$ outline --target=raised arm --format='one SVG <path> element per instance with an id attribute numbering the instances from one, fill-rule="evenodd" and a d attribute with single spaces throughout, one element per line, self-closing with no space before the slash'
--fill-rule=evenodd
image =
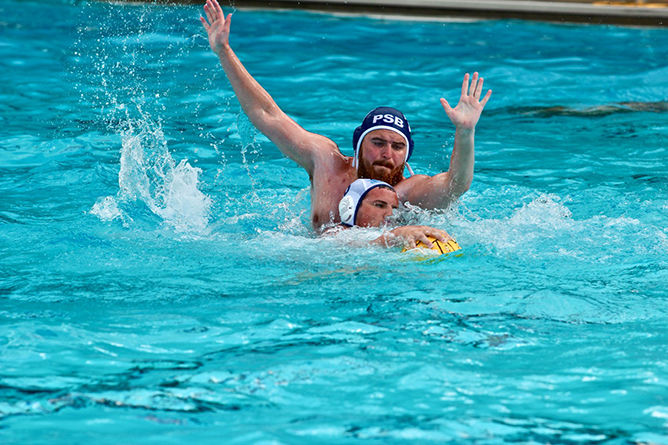
<path id="1" fill-rule="evenodd" d="M 474 166 L 474 142 L 475 128 L 484 107 L 492 94 L 490 89 L 481 100 L 484 79 L 475 72 L 472 77 L 469 86 L 469 73 L 465 75 L 462 84 L 460 99 L 456 107 L 452 108 L 444 97 L 440 99 L 442 105 L 448 117 L 455 126 L 455 138 L 453 151 L 450 160 L 449 171 L 432 176 L 419 175 L 409 178 L 404 187 L 396 187 L 402 201 L 407 201 L 425 208 L 444 208 L 468 190 L 472 181 Z"/>
<path id="2" fill-rule="evenodd" d="M 338 151 L 336 145 L 329 139 L 305 130 L 283 112 L 267 92 L 248 72 L 230 47 L 229 38 L 232 14 L 225 16 L 220 6 L 216 0 L 207 0 L 204 7 L 206 18 L 200 16 L 203 26 L 207 32 L 211 48 L 218 56 L 224 71 L 240 103 L 243 110 L 255 127 L 277 145 L 281 152 L 304 168 L 312 175 L 317 155 L 330 150 Z"/>

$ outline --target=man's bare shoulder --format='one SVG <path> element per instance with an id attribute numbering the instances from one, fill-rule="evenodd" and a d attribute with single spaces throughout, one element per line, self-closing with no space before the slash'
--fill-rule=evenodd
<path id="1" fill-rule="evenodd" d="M 282 152 L 305 169 L 310 176 L 314 175 L 316 170 L 321 170 L 324 164 L 331 163 L 331 159 L 340 153 L 338 147 L 334 141 L 322 135 L 307 131 L 297 125 L 294 121 L 289 121 L 294 124 L 293 128 L 282 128 L 283 136 L 274 142 L 278 145 Z"/>
<path id="2" fill-rule="evenodd" d="M 341 152 L 337 144 L 332 140 L 322 136 L 322 138 L 317 141 L 318 143 L 316 147 L 314 147 L 314 154 L 315 168 L 319 170 L 324 169 L 340 171 L 351 169 L 352 163 L 352 158 L 341 153 Z"/>

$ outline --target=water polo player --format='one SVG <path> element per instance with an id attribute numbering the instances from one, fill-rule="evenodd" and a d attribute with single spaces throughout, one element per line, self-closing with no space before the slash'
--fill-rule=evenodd
<path id="1" fill-rule="evenodd" d="M 399 204 L 397 193 L 392 186 L 385 182 L 371 179 L 357 179 L 350 184 L 339 204 L 339 213 L 341 217 L 341 226 L 346 227 L 358 226 L 363 227 L 381 227 L 385 225 Z M 389 247 L 394 246 L 400 246 L 408 248 L 415 248 L 417 242 L 422 242 L 428 249 L 432 247 L 430 236 L 444 243 L 452 240 L 448 233 L 442 230 L 426 226 L 411 225 L 395 228 L 386 232 L 371 243 Z"/>
<path id="2" fill-rule="evenodd" d="M 394 186 L 400 200 L 428 209 L 444 208 L 468 190 L 473 176 L 475 127 L 491 94 L 491 90 L 481 99 L 483 80 L 475 72 L 469 81 L 469 74 L 464 75 L 459 102 L 453 109 L 444 98 L 440 99 L 445 112 L 455 127 L 455 140 L 448 171 L 433 176 L 415 175 L 404 178 L 404 168 L 413 151 L 413 144 L 409 123 L 403 114 L 394 108 L 382 107 L 372 110 L 364 119 L 361 126 L 353 132 L 354 157 L 345 156 L 331 139 L 305 130 L 281 110 L 272 98 L 248 72 L 230 47 L 229 38 L 232 14 L 225 16 L 216 0 L 208 0 L 204 7 L 206 18 L 200 18 L 207 32 L 211 48 L 218 56 L 224 71 L 245 113 L 256 128 L 271 140 L 283 154 L 305 169 L 311 181 L 311 222 L 316 231 L 331 222 L 339 222 L 338 205 L 347 187 L 357 178 L 368 178 L 384 180 Z"/>

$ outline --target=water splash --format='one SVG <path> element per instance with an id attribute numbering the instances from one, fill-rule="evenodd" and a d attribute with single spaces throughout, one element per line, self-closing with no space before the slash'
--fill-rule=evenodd
<path id="1" fill-rule="evenodd" d="M 115 198 L 111 196 L 107 196 L 98 199 L 89 212 L 97 216 L 104 221 L 112 221 L 118 219 L 122 220 L 124 224 L 127 223 L 127 216 L 118 208 L 118 204 Z"/>
<path id="2" fill-rule="evenodd" d="M 161 126 L 145 116 L 141 119 L 127 119 L 121 132 L 122 146 L 118 179 L 119 190 L 116 196 L 109 196 L 98 199 L 90 212 L 103 220 L 111 220 L 120 219 L 126 226 L 133 220 L 131 215 L 133 203 L 138 201 L 144 203 L 150 211 L 178 232 L 203 232 L 207 229 L 210 213 L 211 199 L 198 189 L 200 169 L 193 167 L 184 159 L 177 164 L 169 152 Z"/>
<path id="3" fill-rule="evenodd" d="M 241 141 L 241 150 L 242 164 L 251 183 L 251 188 L 250 197 L 258 201 L 259 197 L 257 191 L 259 185 L 255 175 L 257 171 L 257 162 L 260 158 L 261 152 L 256 139 L 257 131 L 245 113 L 241 112 L 237 115 L 237 127 Z"/>
<path id="4" fill-rule="evenodd" d="M 168 65 L 165 60 L 182 60 L 198 46 L 197 38 L 191 37 L 191 20 L 183 15 L 170 15 L 173 11 L 154 5 L 139 5 L 134 8 L 123 8 L 124 21 L 114 20 L 122 7 L 112 4 L 87 4 L 82 10 L 81 20 L 83 24 L 78 30 L 79 37 L 74 46 L 73 72 L 79 79 L 76 89 L 80 92 L 83 109 L 97 110 L 96 120 L 113 133 L 120 134 L 121 144 L 120 168 L 118 174 L 119 189 L 116 195 L 100 197 L 89 212 L 104 221 L 120 220 L 126 227 L 154 215 L 177 232 L 200 233 L 208 230 L 212 200 L 199 190 L 201 170 L 192 166 L 186 159 L 177 162 L 169 152 L 163 126 L 168 134 L 173 134 L 174 121 L 178 122 L 177 131 L 182 132 L 184 127 L 203 129 L 192 116 L 198 116 L 200 103 L 191 96 L 198 95 L 202 88 L 195 74 L 185 74 L 178 64 Z M 167 113 L 166 101 L 176 99 L 183 104 L 181 117 L 171 112 L 170 122 L 164 125 L 160 118 Z M 179 89 L 174 88 L 173 79 L 179 79 Z M 156 65 L 163 68 L 156 71 L 150 69 Z M 169 32 L 165 32 L 164 23 L 168 24 Z"/>
<path id="5" fill-rule="evenodd" d="M 515 210 L 508 216 L 500 218 L 482 218 L 471 215 L 459 220 L 454 219 L 455 233 L 463 233 L 462 240 L 465 244 L 478 242 L 495 251 L 525 255 L 542 255 L 546 252 L 556 252 L 557 248 L 563 241 L 564 234 L 576 231 L 582 225 L 572 219 L 571 211 L 566 205 L 567 200 L 552 194 L 544 194 L 533 198 Z"/>

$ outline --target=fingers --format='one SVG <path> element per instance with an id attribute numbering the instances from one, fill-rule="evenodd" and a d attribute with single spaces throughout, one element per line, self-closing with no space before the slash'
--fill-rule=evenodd
<path id="1" fill-rule="evenodd" d="M 204 27 L 208 34 L 210 28 L 205 18 L 201 16 L 200 15 L 200 19 Z"/>
<path id="2" fill-rule="evenodd" d="M 492 92 L 491 88 L 486 94 L 482 101 L 480 102 L 482 107 L 484 107 L 489 99 L 492 93 Z"/>
<path id="3" fill-rule="evenodd" d="M 474 96 L 476 100 L 479 100 L 482 91 L 484 80 L 482 77 L 480 77 L 476 87 L 475 89 Z"/>
<path id="4" fill-rule="evenodd" d="M 440 101 L 447 115 L 448 114 L 453 110 L 445 98 L 441 98 Z"/>
<path id="5" fill-rule="evenodd" d="M 204 6 L 204 10 L 208 21 L 211 26 L 215 20 L 214 12 L 212 11 L 209 0 Z"/>
<path id="6" fill-rule="evenodd" d="M 478 72 L 474 72 L 471 78 L 470 86 L 469 83 L 469 75 L 467 72 L 464 76 L 462 84 L 461 93 L 461 97 L 468 96 L 472 96 L 478 101 L 483 89 L 484 79 L 479 76 Z M 441 99 L 442 104 L 443 103 L 444 99 Z"/>
<path id="7" fill-rule="evenodd" d="M 204 5 L 204 9 L 210 24 L 211 24 L 221 18 L 224 20 L 224 14 L 220 6 L 216 0 L 207 0 L 206 4 Z"/>
<path id="8" fill-rule="evenodd" d="M 468 94 L 468 87 L 469 75 L 467 72 L 464 76 L 462 84 L 461 92 L 461 96 L 467 96 Z"/>
<path id="9" fill-rule="evenodd" d="M 468 95 L 470 96 L 474 96 L 477 87 L 478 79 L 478 73 L 476 72 L 475 71 L 471 79 L 471 82 Z"/>
<path id="10" fill-rule="evenodd" d="M 214 5 L 216 11 L 219 16 L 224 19 L 225 18 L 224 15 L 223 11 L 219 4 L 217 0 L 210 0 L 208 1 L 212 1 Z"/>
<path id="11" fill-rule="evenodd" d="M 410 236 L 414 245 L 416 241 L 419 241 L 425 245 L 429 249 L 433 248 L 433 244 L 429 237 L 431 236 L 432 228 L 425 226 L 410 226 Z"/>
<path id="12" fill-rule="evenodd" d="M 426 233 L 422 232 L 417 237 L 418 240 L 423 243 L 426 247 L 430 249 L 433 248 L 433 244 L 429 238 L 428 237 Z"/>
<path id="13" fill-rule="evenodd" d="M 419 226 L 422 232 L 422 236 L 428 236 L 434 238 L 439 241 L 446 243 L 452 239 L 446 231 L 432 227 L 426 226 Z"/>
<path id="14" fill-rule="evenodd" d="M 461 96 L 465 96 L 474 95 L 477 87 L 478 77 L 478 73 L 475 71 L 471 79 L 470 88 L 469 87 L 469 75 L 467 72 L 464 76 L 462 84 Z"/>
<path id="15" fill-rule="evenodd" d="M 433 229 L 426 234 L 444 243 L 446 243 L 451 239 L 452 239 L 445 231 L 437 229 Z"/>

